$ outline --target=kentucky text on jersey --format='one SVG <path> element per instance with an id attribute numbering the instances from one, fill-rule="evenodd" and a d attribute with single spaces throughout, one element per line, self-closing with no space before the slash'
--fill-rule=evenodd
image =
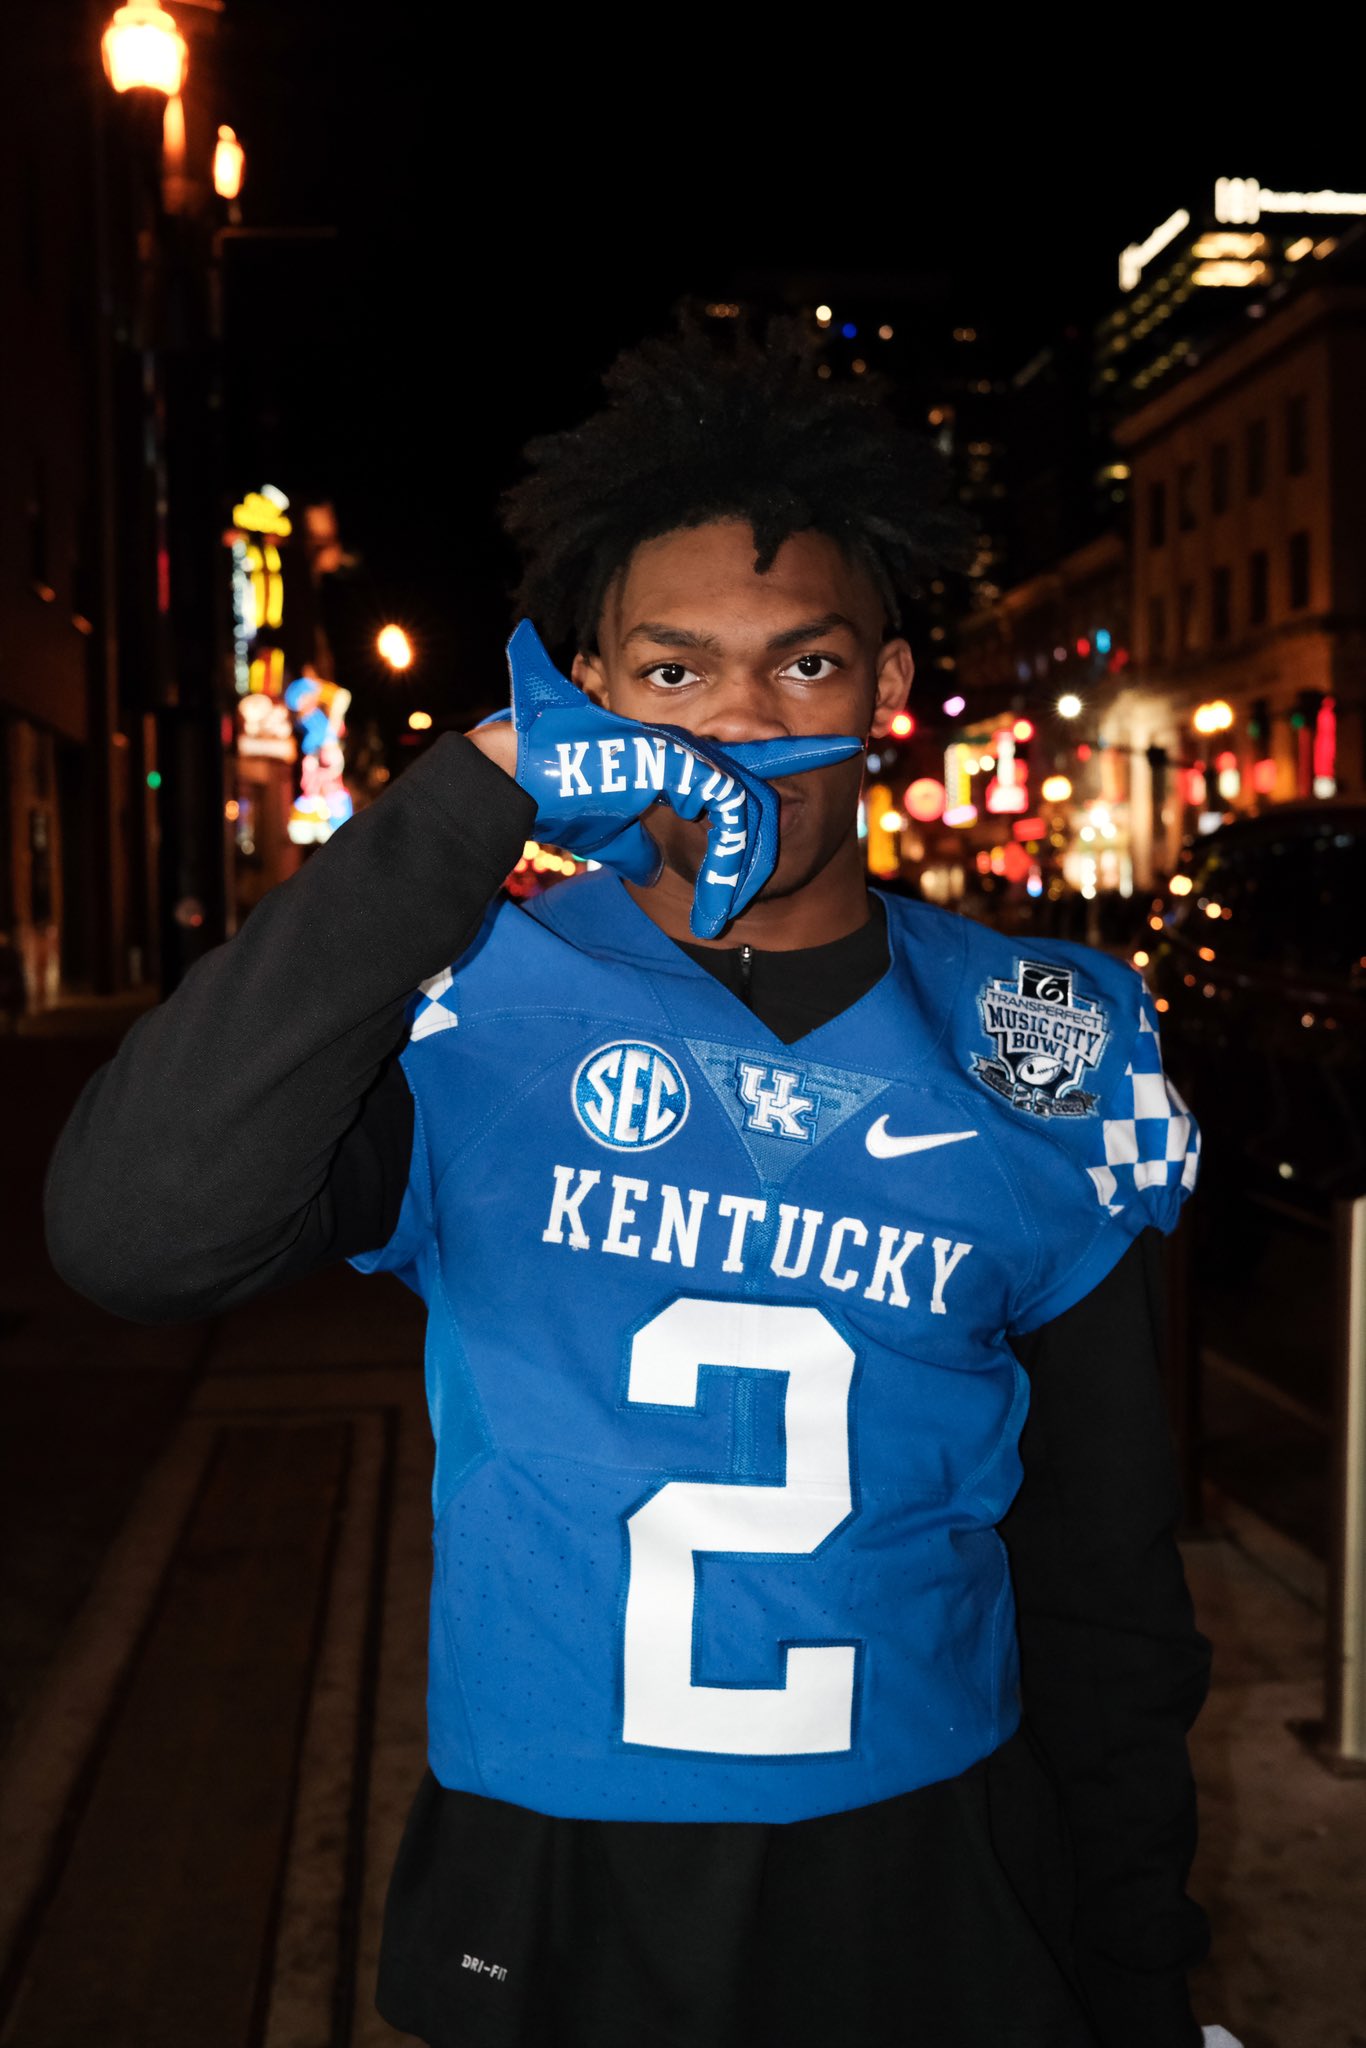
<path id="1" fill-rule="evenodd" d="M 610 1195 L 599 1169 L 557 1165 L 543 1242 L 696 1269 L 699 1261 L 729 1275 L 765 1271 L 782 1281 L 816 1277 L 822 1286 L 842 1295 L 858 1287 L 866 1300 L 906 1309 L 912 1302 L 905 1271 L 909 1259 L 925 1249 L 925 1232 L 844 1216 L 828 1219 L 822 1210 L 784 1202 L 773 1205 L 760 1198 L 737 1193 L 722 1193 L 713 1205 L 710 1191 L 653 1183 L 629 1175 L 611 1174 Z M 944 1293 L 948 1282 L 973 1246 L 937 1235 L 930 1242 L 934 1268 L 929 1304 L 932 1314 L 948 1314 Z"/>

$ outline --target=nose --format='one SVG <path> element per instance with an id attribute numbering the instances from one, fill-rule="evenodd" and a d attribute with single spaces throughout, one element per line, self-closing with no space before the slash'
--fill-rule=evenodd
<path id="1" fill-rule="evenodd" d="M 765 677 L 742 671 L 717 679 L 694 728 L 699 737 L 712 739 L 720 745 L 789 736 L 790 731 L 780 694 Z"/>

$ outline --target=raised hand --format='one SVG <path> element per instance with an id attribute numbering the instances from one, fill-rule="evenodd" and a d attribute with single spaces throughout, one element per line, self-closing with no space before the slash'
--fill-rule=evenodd
<path id="1" fill-rule="evenodd" d="M 751 903 L 771 874 L 777 859 L 779 800 L 770 780 L 833 764 L 862 750 L 857 737 L 818 735 L 740 743 L 725 748 L 673 726 L 621 718 L 598 707 L 555 668 L 530 621 L 522 621 L 507 647 L 512 683 L 511 721 L 517 736 L 516 779 L 537 801 L 537 833 L 552 844 L 595 859 L 637 883 L 654 883 L 661 869 L 661 854 L 640 820 L 661 799 L 686 819 L 708 818 L 708 851 L 695 885 L 690 924 L 698 938 L 714 938 Z"/>

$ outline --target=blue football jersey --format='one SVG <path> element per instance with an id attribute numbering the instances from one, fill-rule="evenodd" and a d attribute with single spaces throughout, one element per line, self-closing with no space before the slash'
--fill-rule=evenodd
<path id="1" fill-rule="evenodd" d="M 426 1375 L 436 1448 L 429 1696 L 430 1762 L 440 1783 L 557 1815 L 625 1819 L 786 1821 L 859 1807 L 956 1774 L 997 1747 L 1020 1718 L 1013 1600 L 998 1524 L 1017 1490 L 1028 1383 L 1006 1339 L 1056 1316 L 1094 1288 L 1145 1224 L 1170 1229 L 1195 1176 L 1198 1134 L 1161 1068 L 1156 1014 L 1134 970 L 1084 946 L 1012 940 L 921 902 L 885 898 L 891 961 L 884 978 L 845 1013 L 787 1046 L 647 918 L 606 871 L 522 906 L 497 906 L 462 959 L 423 986 L 402 1060 L 416 1107 L 411 1177 L 391 1243 L 354 1263 L 398 1273 L 428 1304 Z"/>

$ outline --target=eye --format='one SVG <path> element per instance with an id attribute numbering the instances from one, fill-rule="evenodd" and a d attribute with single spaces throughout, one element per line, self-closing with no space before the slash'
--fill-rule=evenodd
<path id="1" fill-rule="evenodd" d="M 783 676 L 795 675 L 799 679 L 807 681 L 823 680 L 840 669 L 844 665 L 832 657 L 818 654 L 804 654 L 797 657 L 779 673 Z"/>
<path id="2" fill-rule="evenodd" d="M 657 663 L 644 672 L 644 679 L 652 681 L 667 689 L 676 689 L 699 679 L 696 672 L 682 664 L 674 662 Z"/>

